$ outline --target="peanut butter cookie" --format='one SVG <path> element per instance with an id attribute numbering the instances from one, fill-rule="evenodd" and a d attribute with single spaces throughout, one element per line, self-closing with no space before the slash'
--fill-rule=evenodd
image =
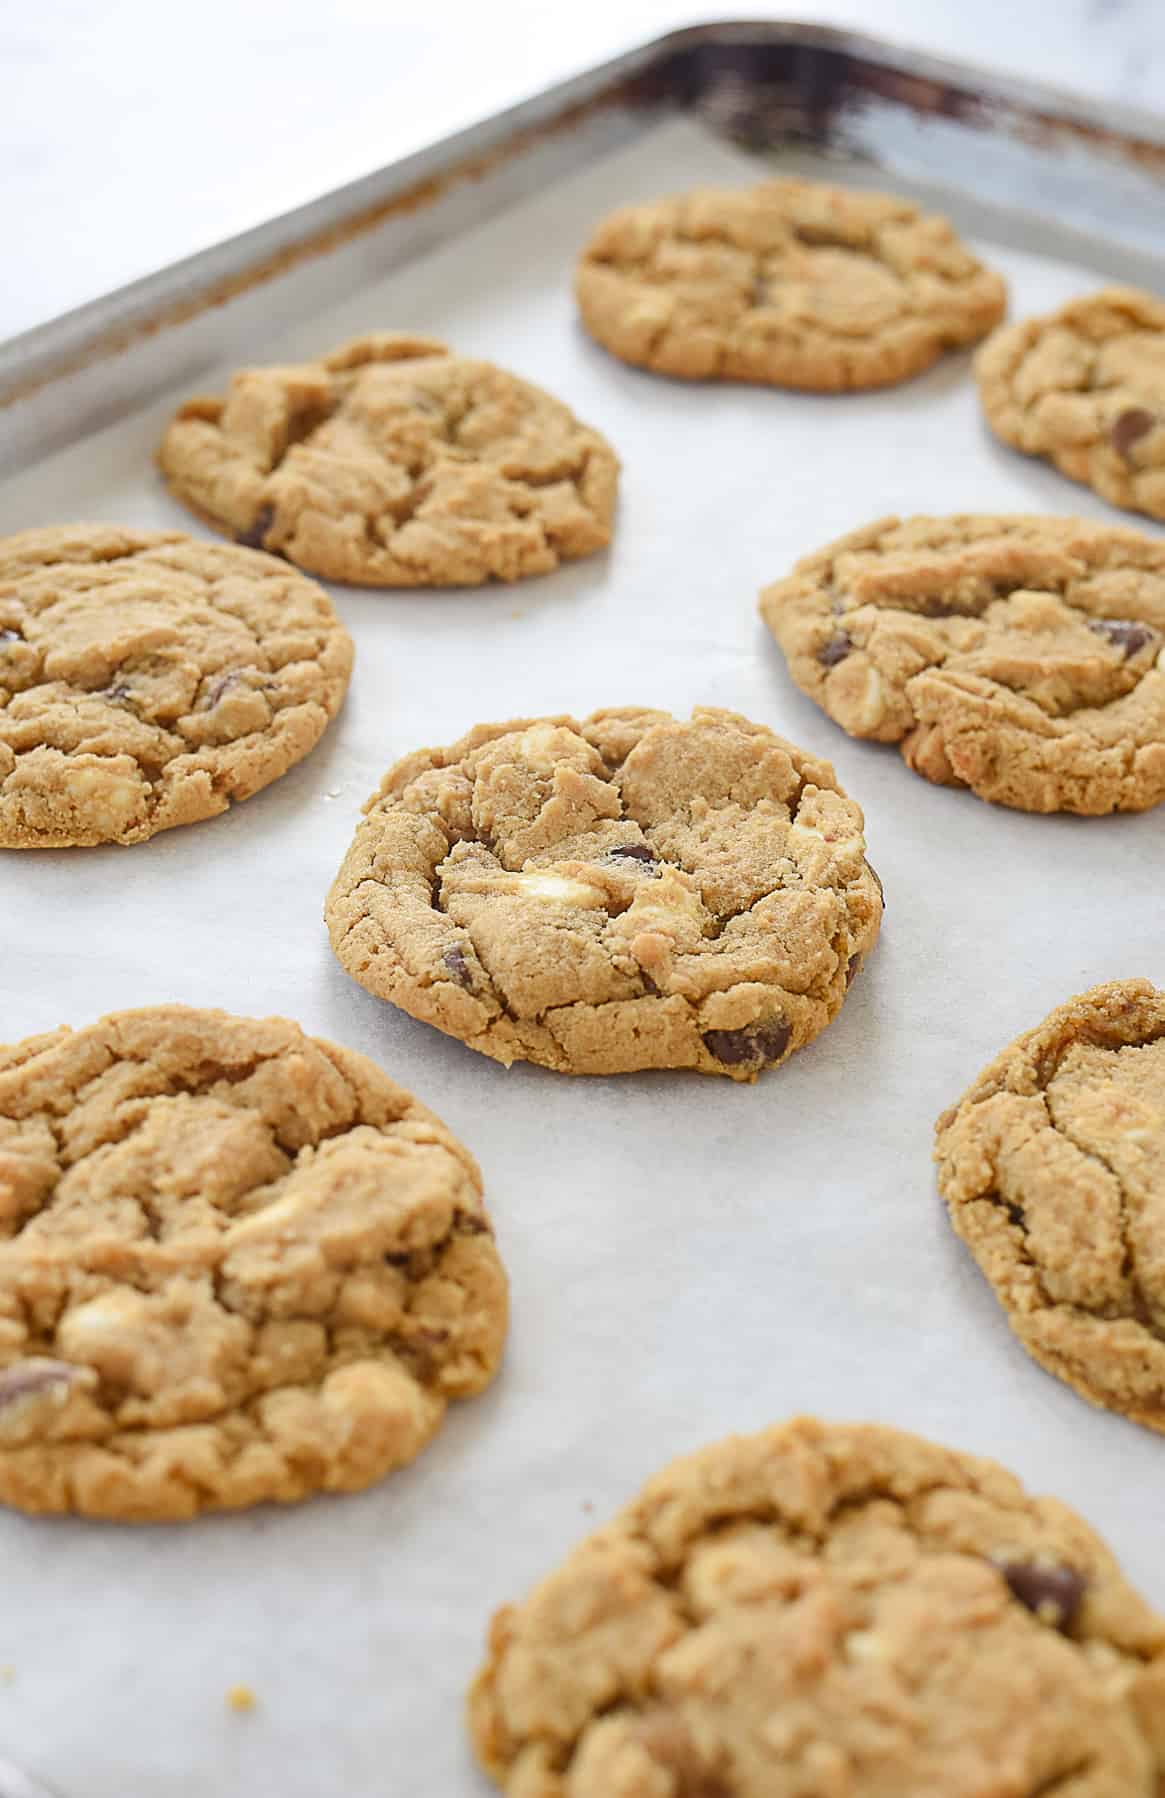
<path id="1" fill-rule="evenodd" d="M 520 1603 L 499 1611 L 469 1704 L 469 1727 L 480 1764 L 510 1798 L 990 1798 L 1057 1791 L 1078 1798 L 1156 1798 L 1165 1779 L 1165 1625 L 1132 1590 L 1099 1537 L 1062 1503 L 1029 1495 L 1005 1469 L 889 1428 L 799 1421 L 728 1440 L 673 1463 Z"/>
<path id="2" fill-rule="evenodd" d="M 472 1158 L 427 1109 L 362 1056 L 313 1038 L 283 1019 L 251 1020 L 173 1005 L 115 1014 L 77 1032 L 62 1029 L 0 1051 L 0 1500 L 31 1512 L 70 1512 L 121 1520 L 183 1519 L 205 1511 L 361 1489 L 414 1458 L 439 1428 L 448 1402 L 481 1391 L 497 1369 L 506 1323 L 506 1287 Z"/>
<path id="3" fill-rule="evenodd" d="M 342 705 L 352 664 L 352 643 L 323 590 L 273 558 L 248 550 L 196 542 L 177 533 L 138 532 L 105 525 L 80 525 L 25 532 L 0 542 L 0 848 L 33 848 L 139 842 L 163 830 L 212 817 L 271 783 L 310 752 Z"/>
<path id="4" fill-rule="evenodd" d="M 851 735 L 896 744 L 910 767 L 936 783 L 970 787 L 981 798 L 1027 811 L 1093 814 L 1150 809 L 1165 797 L 1165 543 L 1131 530 L 1071 518 L 969 516 L 879 520 L 806 558 L 760 596 L 761 614 L 783 651 L 794 682 Z"/>
<path id="5" fill-rule="evenodd" d="M 977 354 L 976 371 L 984 414 L 997 437 L 1027 454 L 1045 457 L 1067 476 L 1090 487 L 1116 506 L 1165 520 L 1165 301 L 1135 289 L 1116 287 L 1072 301 L 1053 314 L 1024 320 L 997 331 Z"/>
<path id="6" fill-rule="evenodd" d="M 1005 1049 L 937 1125 L 938 1180 L 955 1229 L 968 1245 L 1004 1307 L 1014 1332 L 1037 1360 L 1091 1401 L 1165 1433 L 1165 995 L 1142 979 L 1100 985 L 1074 998 Z"/>
<path id="7" fill-rule="evenodd" d="M 610 541 L 619 465 L 611 446 L 552 396 L 502 369 L 452 354 L 436 340 L 386 333 L 348 342 L 314 363 L 245 369 L 234 376 L 226 396 L 194 398 L 180 409 L 160 446 L 159 464 L 177 498 L 238 541 L 277 553 L 310 572 L 337 581 L 380 587 L 468 586 L 547 573 L 564 561 L 589 555 Z"/>
<path id="8" fill-rule="evenodd" d="M 370 991 L 503 1063 L 531 1060 L 562 1072 L 605 1074 L 652 1068 L 690 1068 L 749 1081 L 811 1040 L 831 1021 L 878 933 L 882 912 L 881 885 L 864 860 L 863 813 L 840 791 L 832 767 L 736 714 L 699 707 L 689 721 L 634 708 L 596 712 L 581 723 L 567 716 L 478 726 L 449 748 L 420 750 L 392 768 L 371 800 L 328 899 L 326 914 L 334 950 L 345 969 Z"/>
<path id="9" fill-rule="evenodd" d="M 982 265 L 941 217 L 925 214 L 905 199 L 784 178 L 743 190 L 705 189 L 651 203 L 624 207 L 601 222 L 583 252 L 574 286 L 584 326 L 596 340 L 622 360 L 673 376 L 743 380 L 811 390 L 840 391 L 885 386 L 922 372 L 943 354 L 982 338 L 1003 316 L 1007 295 L 1002 278 Z"/>

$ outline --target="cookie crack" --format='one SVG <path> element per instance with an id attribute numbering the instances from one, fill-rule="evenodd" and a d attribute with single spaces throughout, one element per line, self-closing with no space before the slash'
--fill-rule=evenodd
<path id="1" fill-rule="evenodd" d="M 1026 1798 L 1049 1798 L 1049 1795 L 1063 1791 L 1067 1786 L 1092 1773 L 1097 1765 L 1095 1756 L 1089 1755 L 1076 1761 L 1069 1767 L 1042 1780 L 1026 1794 Z"/>
<path id="2" fill-rule="evenodd" d="M 1129 1284 L 1132 1312 L 1121 1314 L 1150 1332 L 1156 1340 L 1165 1343 L 1165 1331 L 1155 1321 L 1152 1308 L 1141 1280 L 1131 1233 L 1131 1220 L 1129 1214 L 1129 1197 L 1125 1183 L 1117 1168 L 1098 1149 L 1081 1141 L 1067 1124 L 1056 1119 L 1052 1113 L 1048 1094 L 1045 1089 L 1043 1100 L 1049 1127 L 1083 1155 L 1105 1170 L 1115 1183 L 1118 1199 L 1118 1226 L 1122 1257 L 1122 1274 Z M 1103 1313 L 1091 1314 L 1103 1318 Z"/>
<path id="3" fill-rule="evenodd" d="M 1057 1300 L 1049 1293 L 1044 1282 L 1044 1270 L 1031 1251 L 1029 1244 L 1030 1234 L 1025 1214 L 1019 1206 L 1006 1199 L 995 1189 L 976 1195 L 975 1202 L 987 1203 L 1006 1214 L 1009 1222 L 1020 1232 L 1021 1242 L 1013 1245 L 1018 1260 L 1033 1275 L 1041 1302 L 1040 1310 L 1054 1310 L 1060 1308 L 1073 1309 L 1066 1302 Z"/>
<path id="4" fill-rule="evenodd" d="M 1165 1038 L 1165 1023 L 1133 1038 L 1121 1038 L 1113 1029 L 1081 1022 L 1078 1028 L 1058 1047 L 1052 1047 L 1041 1053 L 1036 1061 L 1031 1064 L 1037 1090 L 1046 1097 L 1048 1088 L 1056 1078 L 1065 1059 L 1079 1044 L 1119 1053 L 1120 1049 L 1147 1047 Z"/>

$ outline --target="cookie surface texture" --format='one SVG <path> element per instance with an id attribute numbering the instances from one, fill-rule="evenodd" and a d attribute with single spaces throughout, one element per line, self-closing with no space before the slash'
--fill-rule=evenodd
<path id="1" fill-rule="evenodd" d="M 959 515 L 943 518 L 882 519 L 808 557 L 761 595 L 760 611 L 785 655 L 793 681 L 851 735 L 896 744 L 913 770 L 940 784 L 968 787 L 983 799 L 1028 811 L 1093 814 L 1147 809 L 1165 799 L 1165 543 L 1137 531 L 1071 518 Z"/>
<path id="2" fill-rule="evenodd" d="M 212 817 L 269 784 L 310 752 L 342 705 L 352 664 L 352 643 L 324 591 L 274 558 L 233 547 L 194 541 L 177 533 L 142 533 L 104 525 L 81 525 L 26 532 L 0 541 L 0 848 L 32 848 L 140 842 L 162 830 Z"/>
<path id="3" fill-rule="evenodd" d="M 31 1512 L 70 1512 L 121 1520 L 183 1519 L 205 1511 L 361 1489 L 414 1458 L 438 1429 L 449 1401 L 479 1392 L 497 1368 L 506 1324 L 507 1294 L 473 1159 L 430 1112 L 362 1056 L 306 1035 L 292 1022 L 165 1006 L 115 1014 L 77 1032 L 62 1030 L 0 1050 L 0 1501 Z"/>
<path id="4" fill-rule="evenodd" d="M 1141 979 L 1100 985 L 1074 998 L 1005 1049 L 937 1126 L 938 1181 L 954 1227 L 970 1248 L 1023 1344 L 1040 1363 L 1092 1401 L 1165 1433 L 1165 995 Z"/>
<path id="5" fill-rule="evenodd" d="M 838 391 L 884 386 L 920 373 L 948 350 L 977 341 L 1003 317 L 1007 295 L 1002 278 L 982 265 L 941 217 L 924 214 L 907 200 L 795 180 L 776 180 L 746 190 L 708 189 L 621 209 L 601 221 L 582 254 L 574 287 L 584 326 L 599 343 L 624 361 L 672 376 L 743 380 L 811 390 Z"/>
<path id="6" fill-rule="evenodd" d="M 449 748 L 418 751 L 392 768 L 371 801 L 328 899 L 327 922 L 339 962 L 367 989 L 500 1061 L 530 1060 L 563 1072 L 604 1074 L 650 1068 L 692 1068 L 748 1081 L 814 1038 L 836 1014 L 880 927 L 881 888 L 865 861 L 862 811 L 840 791 L 831 766 L 733 713 L 700 707 L 687 722 L 650 709 L 601 710 L 582 722 L 563 717 L 479 726 Z"/>
<path id="7" fill-rule="evenodd" d="M 992 430 L 1004 442 L 1028 454 L 1046 458 L 1071 479 L 1089 486 L 1116 506 L 1165 520 L 1165 301 L 1135 289 L 1113 288 L 1070 302 L 1055 313 L 1018 322 L 998 330 L 977 354 L 976 371 L 983 411 Z"/>
<path id="8" fill-rule="evenodd" d="M 341 582 L 388 587 L 470 586 L 540 574 L 605 547 L 610 540 L 620 464 L 609 444 L 556 398 L 503 369 L 452 354 L 438 341 L 388 333 L 351 341 L 312 364 L 248 368 L 235 375 L 226 396 L 195 398 L 179 409 L 159 449 L 159 464 L 174 494 L 210 523 L 246 543 L 280 554 L 311 573 Z"/>
<path id="9" fill-rule="evenodd" d="M 1005 1469 L 884 1427 L 828 1425 L 802 1418 L 751 1437 L 732 1438 L 672 1464 L 519 1604 L 498 1613 L 469 1705 L 470 1732 L 480 1762 L 509 1798 L 929 1798 L 981 1798 L 1062 1790 L 1076 1798 L 1156 1798 L 1165 1768 L 1165 1626 L 1127 1585 L 1103 1543 L 1063 1504 L 1030 1496 Z"/>

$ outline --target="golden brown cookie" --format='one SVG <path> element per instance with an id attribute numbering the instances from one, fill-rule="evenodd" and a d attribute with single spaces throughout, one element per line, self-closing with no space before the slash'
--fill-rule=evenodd
<path id="1" fill-rule="evenodd" d="M 1114 287 L 1072 301 L 1053 314 L 1027 319 L 998 330 L 976 355 L 976 372 L 984 414 L 997 437 L 1027 454 L 1045 457 L 1070 478 L 1089 486 L 1114 505 L 1165 520 L 1165 301 L 1137 289 Z"/>
<path id="2" fill-rule="evenodd" d="M 497 1371 L 506 1324 L 507 1292 L 473 1159 L 435 1117 L 366 1058 L 313 1037 L 281 1018 L 255 1020 L 174 1005 L 117 1013 L 75 1033 L 64 1029 L 0 1049 L 0 1500 L 31 1512 L 69 1512 L 122 1520 L 178 1519 L 213 1510 L 363 1488 L 414 1458 L 439 1428 L 449 1400 L 478 1393 Z"/>
<path id="3" fill-rule="evenodd" d="M 0 848 L 32 848 L 139 842 L 163 830 L 213 817 L 277 779 L 312 749 L 342 705 L 352 664 L 352 643 L 323 590 L 273 558 L 243 549 L 194 541 L 178 533 L 139 532 L 97 523 L 31 531 L 0 541 Z"/>
<path id="4" fill-rule="evenodd" d="M 517 1605 L 499 1611 L 468 1707 L 472 1743 L 485 1770 L 510 1798 L 1017 1798 L 1057 1792 L 1073 1798 L 1156 1798 L 1165 1780 L 1165 1625 L 1129 1587 L 1104 1544 L 1066 1505 L 1029 1495 L 1005 1469 L 889 1428 L 797 1420 L 750 1437 L 734 1437 L 673 1463 Z"/>
<path id="5" fill-rule="evenodd" d="M 673 376 L 743 380 L 814 390 L 842 391 L 887 385 L 918 374 L 948 350 L 977 341 L 998 322 L 1006 307 L 1003 279 L 980 263 L 943 220 L 897 197 L 784 178 L 746 189 L 702 189 L 656 202 L 624 207 L 599 223 L 577 267 L 575 290 L 584 326 L 596 340 L 622 360 Z"/>
<path id="6" fill-rule="evenodd" d="M 159 449 L 159 464 L 177 498 L 239 542 L 273 551 L 308 571 L 337 581 L 382 587 L 449 587 L 538 575 L 603 548 L 610 540 L 620 464 L 609 444 L 553 396 L 501 368 L 452 354 L 435 340 L 385 332 L 351 341 L 313 363 L 245 369 L 235 375 L 225 397 L 196 397 L 180 408 Z"/>
<path id="7" fill-rule="evenodd" d="M 882 519 L 807 557 L 761 595 L 760 611 L 787 659 L 793 681 L 851 735 L 896 744 L 910 767 L 935 783 L 969 787 L 981 798 L 1027 811 L 1095 814 L 1149 809 L 1165 798 L 1165 543 L 1134 531 L 1072 518 L 958 515 L 944 518 Z"/>
<path id="8" fill-rule="evenodd" d="M 687 722 L 657 710 L 600 710 L 582 722 L 565 717 L 481 725 L 448 748 L 420 750 L 392 767 L 371 800 L 328 899 L 326 914 L 333 947 L 343 967 L 370 991 L 505 1064 L 527 1059 L 563 1072 L 604 1074 L 651 1068 L 691 1068 L 749 1081 L 811 1040 L 831 1021 L 878 933 L 882 912 L 881 885 L 864 860 L 863 813 L 840 791 L 832 767 L 736 714 L 698 707 Z"/>
<path id="9" fill-rule="evenodd" d="M 1094 1403 L 1125 1413 L 1140 1423 L 1165 1433 L 1165 996 L 1143 979 L 1099 985 L 1067 1002 L 1003 1050 L 936 1127 L 939 1183 L 955 1229 L 968 1244 L 1024 1346 L 1038 1361 Z"/>

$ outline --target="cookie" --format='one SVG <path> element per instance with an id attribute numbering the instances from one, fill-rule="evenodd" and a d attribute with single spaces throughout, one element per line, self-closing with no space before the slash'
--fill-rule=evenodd
<path id="1" fill-rule="evenodd" d="M 169 1005 L 113 1014 L 86 1028 L 33 1037 L 0 1053 L 0 1501 L 28 1510 L 146 1521 L 363 1488 L 413 1459 L 439 1428 L 449 1400 L 477 1394 L 497 1371 L 506 1324 L 507 1290 L 473 1159 L 429 1111 L 361 1055 L 304 1034 L 297 1024 Z"/>
<path id="2" fill-rule="evenodd" d="M 940 1185 L 954 1228 L 970 1248 L 1022 1343 L 1035 1359 L 1094 1403 L 1123 1413 L 1145 1426 L 1165 1433 L 1165 996 L 1143 979 L 1102 984 L 1074 998 L 1002 1051 L 956 1105 L 939 1118 L 935 1142 Z"/>
<path id="3" fill-rule="evenodd" d="M 381 587 L 469 586 L 542 574 L 603 548 L 610 540 L 620 464 L 609 444 L 546 391 L 488 363 L 457 356 L 436 340 L 387 333 L 353 340 L 313 363 L 245 369 L 235 375 L 225 397 L 197 397 L 179 409 L 160 447 L 159 464 L 174 494 L 217 528 L 331 580 Z"/>
<path id="4" fill-rule="evenodd" d="M 1027 811 L 1092 814 L 1149 809 L 1165 796 L 1165 543 L 1134 531 L 1072 518 L 960 515 L 943 518 L 882 519 L 806 558 L 761 595 L 760 612 L 783 651 L 793 680 L 851 735 L 896 744 L 913 770 L 938 784 L 968 787 L 983 799 Z"/>
<path id="5" fill-rule="evenodd" d="M 737 714 L 701 707 L 685 722 L 658 710 L 598 711 L 582 722 L 563 716 L 478 726 L 449 748 L 421 750 L 394 765 L 371 800 L 328 899 L 326 914 L 333 947 L 343 967 L 368 990 L 505 1064 L 526 1059 L 565 1073 L 607 1074 L 652 1068 L 691 1068 L 748 1082 L 810 1041 L 831 1021 L 878 933 L 882 912 L 881 885 L 864 860 L 863 813 L 839 788 L 832 767 Z"/>
<path id="6" fill-rule="evenodd" d="M 1070 302 L 1055 313 L 1022 321 L 997 331 L 977 354 L 976 373 L 985 416 L 996 437 L 1025 453 L 1048 458 L 1065 476 L 1089 486 L 1114 505 L 1165 520 L 1165 301 L 1137 289 L 1116 287 Z"/>
<path id="7" fill-rule="evenodd" d="M 889 1428 L 796 1420 L 749 1437 L 734 1437 L 673 1463 L 518 1605 L 499 1611 L 468 1707 L 473 1745 L 484 1769 L 510 1798 L 936 1798 L 988 1798 L 1059 1791 L 1077 1798 L 1155 1798 L 1165 1774 L 1165 1623 L 1136 1596 L 1098 1536 L 1062 1503 L 1030 1496 L 1005 1469 Z"/>
<path id="8" fill-rule="evenodd" d="M 623 361 L 676 377 L 742 380 L 810 390 L 840 391 L 886 386 L 920 373 L 946 352 L 982 338 L 1005 313 L 1005 284 L 967 249 L 947 222 L 897 197 L 784 178 L 745 189 L 703 189 L 651 203 L 623 207 L 599 223 L 577 266 L 575 290 L 583 324 L 592 337 Z"/>
<path id="9" fill-rule="evenodd" d="M 212 817 L 271 783 L 310 752 L 342 705 L 352 664 L 352 643 L 324 591 L 275 559 L 252 551 L 194 541 L 178 533 L 140 532 L 97 523 L 31 531 L 0 541 L 0 848 L 47 848 L 142 841 L 163 830 Z"/>

